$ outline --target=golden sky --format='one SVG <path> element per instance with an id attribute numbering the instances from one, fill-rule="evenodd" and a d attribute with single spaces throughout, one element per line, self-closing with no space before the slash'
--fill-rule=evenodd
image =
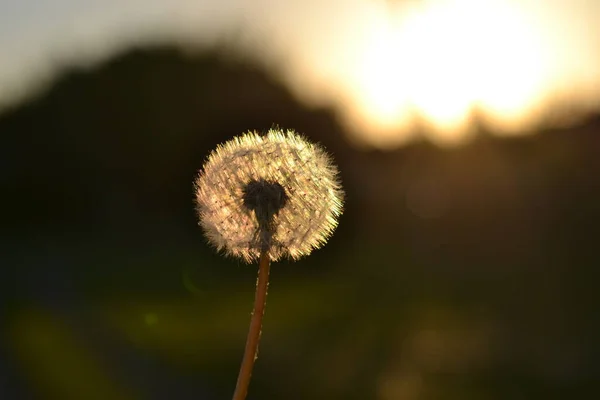
<path id="1" fill-rule="evenodd" d="M 398 146 L 413 138 L 419 132 L 440 145 L 453 145 L 467 140 L 472 130 L 471 117 L 475 111 L 501 134 L 525 134 L 540 124 L 570 121 L 592 109 L 598 109 L 600 97 L 600 0 L 219 0 L 125 0 L 5 0 L 0 6 L 0 105 L 15 103 L 51 80 L 65 64 L 93 64 L 132 44 L 175 41 L 196 48 L 210 45 L 232 34 L 241 40 L 240 51 L 268 67 L 286 83 L 300 99 L 310 105 L 332 105 L 357 144 L 386 148 Z"/>

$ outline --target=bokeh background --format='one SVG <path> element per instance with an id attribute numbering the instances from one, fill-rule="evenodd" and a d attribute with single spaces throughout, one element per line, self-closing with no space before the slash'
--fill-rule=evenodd
<path id="1" fill-rule="evenodd" d="M 0 309 L 0 399 L 225 399 L 233 393 L 252 306 L 256 268 L 215 253 L 205 242 L 194 212 L 192 181 L 215 145 L 245 131 L 289 127 L 326 146 L 338 164 L 346 193 L 346 209 L 336 233 L 324 248 L 297 262 L 274 264 L 260 352 L 248 399 L 546 399 L 593 398 L 600 393 L 600 324 L 598 284 L 600 215 L 600 2 L 580 0 L 546 2 L 498 0 L 329 0 L 313 1 L 5 0 L 0 5 L 0 179 L 2 190 Z"/>

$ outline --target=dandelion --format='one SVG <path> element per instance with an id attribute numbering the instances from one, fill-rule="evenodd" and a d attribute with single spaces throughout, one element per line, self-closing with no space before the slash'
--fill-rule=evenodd
<path id="1" fill-rule="evenodd" d="M 337 218 L 342 212 L 342 193 L 337 176 L 338 172 L 327 153 L 316 145 L 310 143 L 292 131 L 270 130 L 265 137 L 255 133 L 249 133 L 225 143 L 212 152 L 196 182 L 196 197 L 201 224 L 210 242 L 218 249 L 251 262 L 258 259 L 263 248 L 268 251 L 270 260 L 275 261 L 285 256 L 298 259 L 324 244 L 337 225 Z"/>
<path id="2" fill-rule="evenodd" d="M 286 257 L 296 260 L 324 245 L 337 226 L 337 219 L 342 214 L 343 194 L 338 177 L 338 171 L 330 157 L 320 146 L 310 143 L 292 130 L 270 129 L 266 135 L 251 132 L 235 138 L 219 146 L 209 156 L 195 183 L 197 209 L 202 227 L 210 243 L 219 250 L 248 262 L 259 260 L 259 268 L 255 302 L 246 347 L 233 400 L 240 400 L 245 398 L 257 350 L 266 299 L 270 262 Z"/>

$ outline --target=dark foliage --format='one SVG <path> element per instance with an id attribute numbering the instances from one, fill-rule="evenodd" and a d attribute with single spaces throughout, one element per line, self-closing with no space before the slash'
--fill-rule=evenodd
<path id="1" fill-rule="evenodd" d="M 36 334 L 19 345 L 23 317 L 31 308 L 64 322 L 121 382 L 144 398 L 227 398 L 232 390 L 252 296 L 235 303 L 233 328 L 220 326 L 215 311 L 241 291 L 250 295 L 255 271 L 212 253 L 195 222 L 192 181 L 213 146 L 247 130 L 263 131 L 274 125 L 294 129 L 325 145 L 339 164 L 347 197 L 347 209 L 329 246 L 300 263 L 275 266 L 263 346 L 250 395 L 256 398 L 384 398 L 381 380 L 406 358 L 417 363 L 421 398 L 576 398 L 590 390 L 600 368 L 598 275 L 600 224 L 600 116 L 571 129 L 557 129 L 522 138 L 500 139 L 484 132 L 466 147 L 444 151 L 422 141 L 392 152 L 360 151 L 350 147 L 331 110 L 307 110 L 287 90 L 260 69 L 241 62 L 225 61 L 217 52 L 188 57 L 171 47 L 130 51 L 93 70 L 68 70 L 47 93 L 0 116 L 0 177 L 3 199 L 0 298 L 7 327 L 0 367 L 7 384 L 0 383 L 0 398 L 31 398 L 32 393 L 63 393 L 32 372 L 45 356 L 22 348 L 35 348 Z M 197 310 L 178 314 L 191 331 L 210 324 L 223 344 L 213 355 L 208 339 L 189 351 L 189 363 L 171 361 L 178 335 L 159 350 L 149 344 L 141 349 L 108 323 L 96 320 L 97 309 L 119 310 L 133 303 L 190 302 L 191 295 L 181 280 L 191 272 L 204 293 Z M 434 340 L 411 347 L 411 338 L 423 331 L 438 332 Z M 485 349 L 478 348 L 469 332 L 483 322 Z M 431 349 L 434 367 L 413 354 L 424 346 Z M 291 316 L 287 310 L 304 310 L 324 318 L 316 325 L 306 314 Z"/>

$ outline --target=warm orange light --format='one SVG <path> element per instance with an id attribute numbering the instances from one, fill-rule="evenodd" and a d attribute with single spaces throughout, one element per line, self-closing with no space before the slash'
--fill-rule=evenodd
<path id="1" fill-rule="evenodd" d="M 459 1 L 425 2 L 411 8 L 403 7 L 394 12 L 384 9 L 370 20 L 369 38 L 363 41 L 358 56 L 352 87 L 355 96 L 353 124 L 361 124 L 366 130 L 395 131 L 394 135 L 388 133 L 389 139 L 403 140 L 401 131 L 409 133 L 412 119 L 417 115 L 430 124 L 431 139 L 442 144 L 458 143 L 467 138 L 470 113 L 477 108 L 508 128 L 527 119 L 532 107 L 543 95 L 543 85 L 548 76 L 544 48 L 534 26 L 524 19 L 515 8 L 509 6 L 507 2 L 464 0 Z"/>

